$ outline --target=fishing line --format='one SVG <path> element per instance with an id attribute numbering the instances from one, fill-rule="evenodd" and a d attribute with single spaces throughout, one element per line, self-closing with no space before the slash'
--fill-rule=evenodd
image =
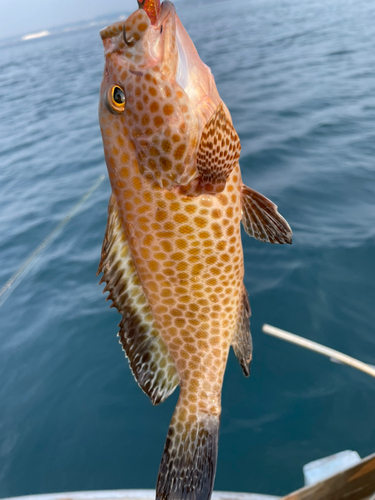
<path id="1" fill-rule="evenodd" d="M 84 195 L 80 200 L 64 218 L 43 241 L 29 256 L 15 273 L 0 290 L 0 308 L 11 294 L 26 276 L 35 264 L 43 251 L 50 246 L 50 245 L 79 211 L 83 205 L 97 189 L 104 180 L 105 176 L 101 175 L 91 188 Z"/>

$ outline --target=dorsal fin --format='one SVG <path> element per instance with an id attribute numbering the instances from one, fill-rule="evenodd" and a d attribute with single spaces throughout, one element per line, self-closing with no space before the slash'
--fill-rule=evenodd
<path id="1" fill-rule="evenodd" d="M 100 284 L 104 281 L 107 283 L 104 291 L 110 292 L 107 298 L 113 300 L 113 305 L 123 317 L 120 323 L 119 337 L 134 376 L 142 389 L 150 398 L 153 404 L 158 404 L 167 398 L 174 390 L 180 381 L 172 358 L 165 343 L 161 337 L 153 319 L 152 312 L 138 277 L 118 211 L 117 204 L 114 196 L 112 195 L 109 202 L 107 227 L 103 243 L 101 260 L 98 273 L 103 272 Z"/>
<path id="2" fill-rule="evenodd" d="M 287 243 L 292 244 L 292 231 L 288 223 L 279 213 L 275 204 L 263 195 L 243 184 L 241 193 L 242 199 L 242 221 L 244 228 L 248 235 L 253 237 L 259 241 L 282 244 Z"/>
<path id="3" fill-rule="evenodd" d="M 239 311 L 237 327 L 232 342 L 232 346 L 235 354 L 240 364 L 245 376 L 248 377 L 250 373 L 250 365 L 252 358 L 253 344 L 250 329 L 250 321 L 251 311 L 247 292 L 244 285 L 243 287 L 242 300 Z"/>
<path id="4" fill-rule="evenodd" d="M 197 169 L 201 178 L 201 184 L 207 192 L 217 192 L 224 189 L 226 181 L 239 159 L 241 148 L 239 137 L 225 111 L 221 102 L 203 130 L 197 154 Z"/>

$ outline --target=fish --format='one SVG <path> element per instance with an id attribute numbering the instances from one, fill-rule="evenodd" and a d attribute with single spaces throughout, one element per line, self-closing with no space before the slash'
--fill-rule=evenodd
<path id="1" fill-rule="evenodd" d="M 104 48 L 105 65 L 99 100 L 99 119 L 112 194 L 109 201 L 108 218 L 98 273 L 106 284 L 104 290 L 122 317 L 118 335 L 136 381 L 154 405 L 161 403 L 179 386 L 179 398 L 171 420 L 159 469 L 156 488 L 156 500 L 210 500 L 216 472 L 223 378 L 231 345 L 245 376 L 249 376 L 252 353 L 249 298 L 244 285 L 244 263 L 241 236 L 241 221 L 246 233 L 258 240 L 275 244 L 291 244 L 292 230 L 270 199 L 243 184 L 239 163 L 241 145 L 228 108 L 220 97 L 211 70 L 204 64 L 176 12 L 175 6 L 170 1 L 138 0 L 139 8 L 124 21 L 114 23 L 100 32 Z"/>

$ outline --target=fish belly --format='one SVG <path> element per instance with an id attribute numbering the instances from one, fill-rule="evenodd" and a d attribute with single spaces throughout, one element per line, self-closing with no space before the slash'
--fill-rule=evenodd
<path id="1" fill-rule="evenodd" d="M 230 345 L 237 324 L 243 288 L 243 258 L 240 229 L 241 211 L 240 187 L 241 181 L 239 166 L 232 173 L 223 192 L 216 195 L 182 196 L 175 192 L 161 189 L 148 181 L 141 174 L 122 168 L 121 182 L 112 183 L 131 252 L 139 278 L 151 308 L 154 319 L 174 361 L 180 378 L 181 398 L 186 399 L 191 413 L 202 411 L 214 415 L 220 415 L 220 399 L 222 383 Z"/>

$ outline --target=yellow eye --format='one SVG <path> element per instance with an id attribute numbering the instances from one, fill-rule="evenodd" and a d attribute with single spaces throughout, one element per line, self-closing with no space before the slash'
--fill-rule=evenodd
<path id="1" fill-rule="evenodd" d="M 125 109 L 126 100 L 124 90 L 120 87 L 118 85 L 114 85 L 108 92 L 108 103 L 111 111 L 115 112 L 116 113 L 122 113 Z"/>

